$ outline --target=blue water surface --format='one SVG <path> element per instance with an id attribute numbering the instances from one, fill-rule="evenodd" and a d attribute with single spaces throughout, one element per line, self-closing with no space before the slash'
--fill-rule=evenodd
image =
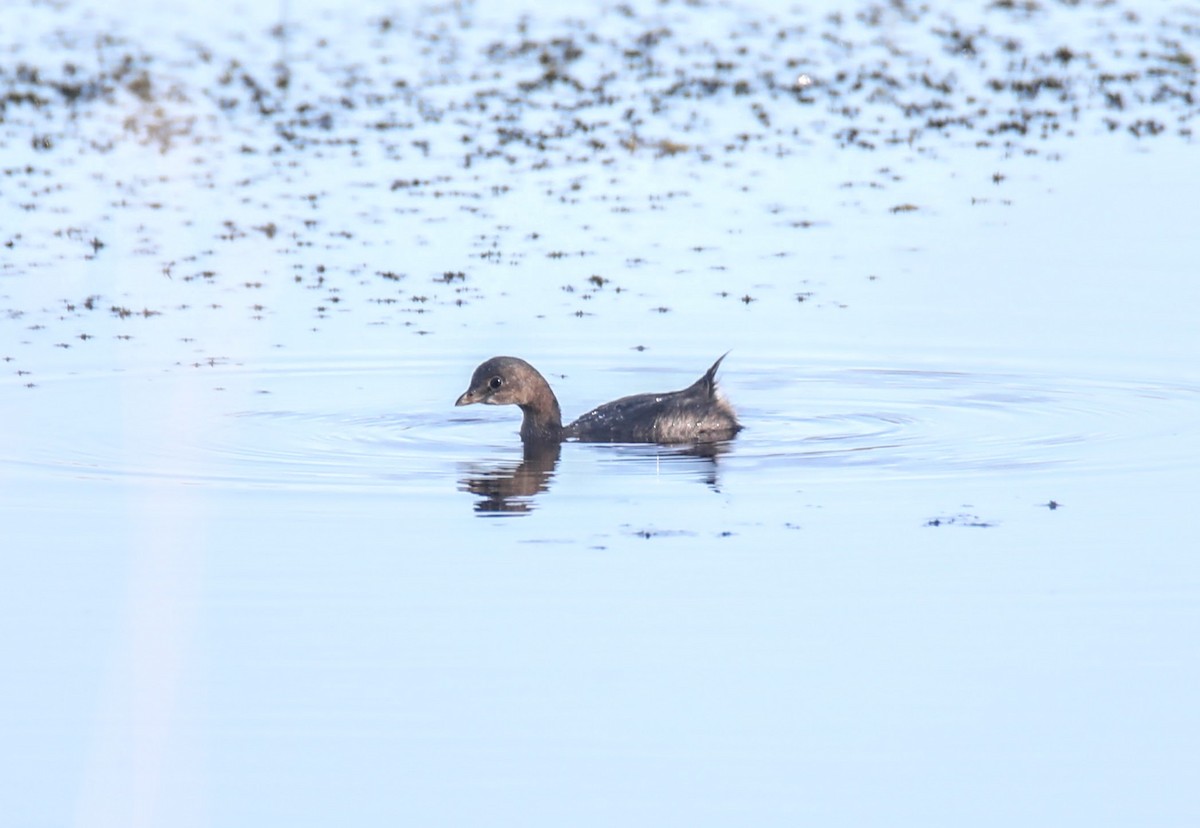
<path id="1" fill-rule="evenodd" d="M 1132 4 L 787 7 L 758 3 L 498 4 L 199 4 L 37 4 L 0 10 L 3 176 L 0 182 L 0 423 L 0 665 L 0 800 L 12 825 L 1188 825 L 1200 818 L 1193 766 L 1200 744 L 1200 564 L 1195 553 L 1200 409 L 1195 148 L 1197 21 L 1186 9 L 1131 15 Z M 549 457 L 523 453 L 515 408 L 453 407 L 478 362 L 501 352 L 526 357 L 549 378 L 568 418 L 621 394 L 682 388 L 730 348 L 719 381 L 747 427 L 733 442 L 700 448 L 566 444 Z"/>

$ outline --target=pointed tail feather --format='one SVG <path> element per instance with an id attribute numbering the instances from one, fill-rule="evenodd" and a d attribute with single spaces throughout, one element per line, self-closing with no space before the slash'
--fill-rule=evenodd
<path id="1" fill-rule="evenodd" d="M 731 351 L 727 351 L 717 359 L 704 375 L 698 380 L 696 384 L 704 388 L 710 398 L 715 396 L 716 392 L 716 373 L 723 360 Z"/>

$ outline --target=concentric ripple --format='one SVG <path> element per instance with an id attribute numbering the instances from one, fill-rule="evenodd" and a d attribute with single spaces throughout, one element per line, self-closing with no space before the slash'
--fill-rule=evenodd
<path id="1" fill-rule="evenodd" d="M 1009 470 L 1055 467 L 1080 472 L 1175 468 L 1191 460 L 1182 445 L 1195 439 L 1200 416 L 1200 385 L 1116 378 L 1101 380 L 1008 372 L 938 372 L 893 366 L 858 369 L 819 366 L 780 384 L 777 372 L 732 376 L 725 387 L 748 427 L 735 441 L 711 446 L 564 445 L 560 456 L 566 473 L 585 463 L 589 474 L 682 476 L 713 482 L 717 466 L 725 478 L 744 473 L 767 483 L 772 473 L 799 465 L 827 476 L 851 476 L 857 471 L 925 478 L 1002 473 Z M 345 376 L 297 366 L 260 375 L 241 370 L 240 383 L 250 389 L 270 385 L 272 392 L 216 392 L 189 375 L 68 378 L 57 387 L 66 399 L 86 392 L 99 402 L 86 418 L 57 403 L 53 392 L 34 397 L 38 410 L 25 413 L 55 427 L 24 430 L 38 439 L 8 446 L 3 462 L 14 478 L 88 478 L 239 488 L 440 488 L 467 464 L 482 469 L 519 464 L 518 411 L 501 407 L 463 414 L 433 396 L 413 402 L 409 411 L 390 410 L 396 403 L 344 392 Z"/>

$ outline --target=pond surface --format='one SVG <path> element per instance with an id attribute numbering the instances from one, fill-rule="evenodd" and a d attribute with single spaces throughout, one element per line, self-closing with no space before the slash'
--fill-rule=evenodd
<path id="1" fill-rule="evenodd" d="M 760 3 L 563 3 L 553 15 L 519 4 L 235 6 L 175 1 L 114 14 L 98 3 L 37 4 L 0 11 L 0 48 L 0 349 L 4 442 L 0 449 L 0 659 L 10 680 L 0 683 L 0 797 L 14 825 L 511 824 L 1183 825 L 1200 818 L 1193 766 L 1200 743 L 1200 518 L 1200 347 L 1195 123 L 1200 16 L 1182 9 L 1145 14 L 1132 4 L 844 5 L 788 9 Z M 516 408 L 453 407 L 478 363 L 497 353 L 524 356 L 551 380 L 568 419 L 618 395 L 685 387 L 728 349 L 719 382 L 747 428 L 733 441 L 706 446 L 564 444 L 558 452 L 523 452 Z"/>

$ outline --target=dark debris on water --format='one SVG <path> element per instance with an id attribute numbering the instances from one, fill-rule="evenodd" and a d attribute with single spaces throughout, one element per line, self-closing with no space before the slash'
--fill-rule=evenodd
<path id="1" fill-rule="evenodd" d="M 1088 3 L 1054 11 L 1095 18 L 1095 32 L 1087 41 L 1041 46 L 1050 11 L 1044 4 L 993 2 L 977 22 L 958 21 L 952 4 L 861 3 L 820 20 L 801 20 L 747 3 L 735 8 L 729 36 L 709 39 L 662 20 L 654 5 L 597 7 L 609 20 L 542 20 L 534 37 L 523 17 L 490 34 L 490 43 L 467 36 L 474 24 L 470 7 L 431 4 L 408 20 L 397 14 L 386 28 L 364 15 L 357 25 L 379 36 L 356 38 L 370 49 L 339 68 L 327 66 L 328 35 L 316 21 L 283 20 L 267 39 L 287 42 L 287 62 L 255 60 L 244 43 L 138 42 L 132 34 L 88 32 L 65 5 L 60 54 L 0 66 L 0 116 L 9 126 L 24 125 L 25 140 L 42 141 L 47 152 L 56 150 L 52 123 L 64 123 L 84 110 L 141 105 L 122 128 L 165 149 L 203 126 L 171 111 L 173 103 L 206 101 L 241 126 L 268 125 L 243 146 L 250 151 L 274 152 L 280 144 L 342 146 L 361 143 L 368 133 L 408 133 L 407 146 L 424 154 L 458 152 L 463 166 L 509 160 L 528 149 L 542 154 L 557 146 L 591 157 L 649 148 L 662 156 L 715 151 L 679 134 L 677 114 L 711 120 L 739 107 L 762 132 L 742 135 L 767 150 L 814 120 L 839 144 L 867 149 L 889 143 L 934 145 L 950 132 L 1019 142 L 1075 128 L 1091 113 L 1101 113 L 1107 125 L 1145 138 L 1170 133 L 1191 137 L 1197 109 L 1197 26 L 1183 11 L 1164 8 L 1153 17 L 1129 1 L 1108 3 L 1102 13 Z M 464 126 L 453 148 L 420 128 L 453 118 Z M 398 76 L 394 57 L 400 49 L 426 55 L 427 63 Z M 416 179 L 395 181 L 393 187 L 418 190 L 430 182 Z M 92 135 L 93 147 L 101 150 L 118 136 Z M 175 67 L 179 54 L 192 56 L 186 76 Z M 797 107 L 817 110 L 797 119 Z M 274 43 L 258 45 L 278 55 Z"/>
<path id="2" fill-rule="evenodd" d="M 510 172 L 591 166 L 616 181 L 632 156 L 662 165 L 719 163 L 747 152 L 782 159 L 822 143 L 856 153 L 893 149 L 930 156 L 949 143 L 1009 154 L 1043 154 L 1050 159 L 1074 135 L 1118 133 L 1146 141 L 1194 140 L 1200 35 L 1194 14 L 1181 7 L 1146 7 L 1131 0 L 1094 4 L 999 0 L 965 14 L 955 3 L 859 2 L 828 16 L 812 16 L 774 4 L 701 0 L 597 4 L 592 18 L 487 19 L 473 4 L 430 4 L 380 17 L 348 7 L 337 20 L 282 19 L 268 31 L 204 42 L 192 31 L 146 33 L 131 25 L 84 16 L 68 1 L 37 8 L 56 28 L 56 37 L 31 40 L 12 27 L 0 27 L 0 147 L 37 159 L 3 166 L 4 193 L 21 215 L 39 210 L 39 197 L 62 185 L 80 154 L 106 155 L 126 141 L 166 154 L 227 141 L 238 160 L 273 159 L 281 172 L 302 166 L 301 157 L 339 162 L 368 155 L 400 164 L 378 182 L 400 204 L 453 202 L 465 210 L 510 196 Z M 228 220 L 213 234 L 223 245 L 271 241 L 301 248 L 317 242 L 358 240 L 343 224 L 329 228 L 323 192 L 296 191 L 310 219 Z M 369 300 L 423 314 L 435 305 L 462 306 L 477 282 L 456 257 L 432 272 L 413 274 L 431 285 L 428 295 L 405 293 L 403 263 L 375 262 L 391 294 Z M 154 269 L 170 277 L 178 261 L 183 282 L 203 287 L 220 279 L 197 261 L 211 251 L 170 251 Z M 99 269 L 110 264 L 118 237 L 74 227 L 64 232 Z M 303 289 L 331 290 L 325 281 L 356 276 L 322 266 L 286 277 Z M 515 264 L 524 254 L 482 238 L 473 259 L 485 265 Z M 589 178 L 574 175 L 547 199 L 564 211 L 577 202 Z M 545 255 L 555 263 L 593 255 L 560 238 Z M 105 300 L 117 319 L 148 318 L 162 312 L 114 302 Z M 5 251 L 34 246 L 23 231 L 7 230 Z M 137 195 L 129 182 L 113 181 L 114 207 Z M 650 196 L 650 210 L 690 195 L 671 191 Z M 759 308 L 759 297 L 737 287 L 722 293 Z M 1053 38 L 1057 18 L 1071 16 L 1070 40 Z M 606 288 L 612 277 L 592 275 L 581 296 Z M 344 300 L 335 292 L 319 299 L 318 316 Z M 173 206 L 150 198 L 143 204 L 159 215 Z M 920 211 L 918 204 L 894 203 L 892 214 Z M 885 181 L 895 178 L 884 158 L 875 168 Z M 625 268 L 648 264 L 633 250 Z M 792 290 L 796 303 L 808 303 L 813 293 Z M 688 23 L 706 14 L 705 27 Z"/>
<path id="3" fill-rule="evenodd" d="M 926 521 L 925 526 L 930 527 L 955 526 L 978 528 L 990 528 L 995 526 L 995 523 L 982 519 L 977 515 L 965 513 L 961 513 L 956 515 L 935 517 Z"/>

